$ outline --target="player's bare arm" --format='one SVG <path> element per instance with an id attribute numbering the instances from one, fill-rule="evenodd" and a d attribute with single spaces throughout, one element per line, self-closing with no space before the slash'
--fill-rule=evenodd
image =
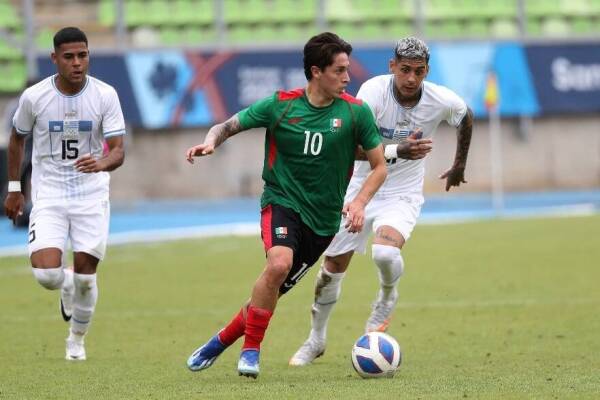
<path id="1" fill-rule="evenodd" d="M 467 111 L 457 129 L 457 145 L 454 162 L 451 168 L 441 175 L 440 174 L 440 179 L 446 179 L 446 191 L 449 191 L 452 186 L 458 186 L 462 183 L 468 183 L 464 178 L 464 171 L 466 167 L 466 163 L 472 134 L 473 114 L 470 108 L 467 108 Z"/>
<path id="2" fill-rule="evenodd" d="M 94 173 L 104 171 L 113 171 L 123 164 L 124 160 L 124 153 L 123 136 L 116 136 L 106 140 L 109 150 L 108 154 L 104 157 L 99 159 L 94 158 L 91 154 L 82 155 L 75 163 L 75 168 L 79 171 L 85 173 Z"/>
<path id="3" fill-rule="evenodd" d="M 19 135 L 13 126 L 8 148 L 8 175 L 9 181 L 20 181 L 20 167 L 22 162 L 24 149 L 25 137 L 24 135 Z M 24 197 L 21 191 L 9 191 L 4 202 L 5 215 L 15 223 L 18 216 L 22 214 L 24 203 Z"/>
<path id="4" fill-rule="evenodd" d="M 194 162 L 193 157 L 203 156 L 212 154 L 218 146 L 222 144 L 224 141 L 242 131 L 242 128 L 237 114 L 236 114 L 224 122 L 211 127 L 203 143 L 189 148 L 186 152 L 186 157 L 187 161 L 193 164 Z"/>
<path id="5" fill-rule="evenodd" d="M 366 156 L 370 164 L 372 170 L 366 179 L 361 189 L 355 198 L 349 203 L 345 205 L 342 211 L 347 221 L 345 226 L 350 232 L 361 232 L 364 222 L 364 209 L 368 203 L 383 183 L 387 175 L 387 170 L 383 153 L 383 146 L 380 145 L 372 149 L 366 151 Z"/>
<path id="6" fill-rule="evenodd" d="M 355 160 L 364 161 L 368 161 L 366 153 L 362 147 L 361 145 L 357 145 L 357 147 L 355 151 Z"/>

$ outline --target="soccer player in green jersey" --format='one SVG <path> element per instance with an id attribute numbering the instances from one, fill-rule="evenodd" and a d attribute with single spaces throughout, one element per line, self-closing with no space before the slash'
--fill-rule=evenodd
<path id="1" fill-rule="evenodd" d="M 279 92 L 248 107 L 221 124 L 217 124 L 210 129 L 203 143 L 190 148 L 186 152 L 186 159 L 193 164 L 194 157 L 210 155 L 228 138 L 244 130 L 261 127 L 266 128 L 264 165 L 262 176 L 265 184 L 261 202 L 261 235 L 266 253 L 266 267 L 255 283 L 249 300 L 229 323 L 187 359 L 189 370 L 198 371 L 210 367 L 221 353 L 241 336 L 245 337 L 238 365 L 238 374 L 256 378 L 259 372 L 259 358 L 260 346 L 279 297 L 292 288 L 319 258 L 338 230 L 342 213 L 346 218 L 346 228 L 351 232 L 361 232 L 365 207 L 386 177 L 386 166 L 379 133 L 368 105 L 344 92 L 349 80 L 349 56 L 353 47 L 332 33 L 327 32 L 312 37 L 304 46 L 304 69 L 308 82 L 306 88 Z M 364 149 L 372 170 L 354 199 L 345 205 L 344 199 L 358 146 Z"/>

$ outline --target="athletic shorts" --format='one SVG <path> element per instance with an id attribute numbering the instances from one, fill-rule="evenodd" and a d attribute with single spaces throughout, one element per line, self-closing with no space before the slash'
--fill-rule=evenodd
<path id="1" fill-rule="evenodd" d="M 327 249 L 323 253 L 328 256 L 335 256 L 353 251 L 365 254 L 368 241 L 370 234 L 376 232 L 379 227 L 384 226 L 389 226 L 397 230 L 407 242 L 413 230 L 420 212 L 423 201 L 422 195 L 410 194 L 412 195 L 400 194 L 385 194 L 377 193 L 369 203 L 365 209 L 365 222 L 361 233 L 350 233 L 344 226 L 345 222 L 343 216 L 338 232 Z M 348 187 L 348 189 L 345 199 L 346 203 L 354 199 L 360 187 Z"/>
<path id="2" fill-rule="evenodd" d="M 293 210 L 279 205 L 274 204 L 265 206 L 261 211 L 261 235 L 266 253 L 272 246 L 283 246 L 291 248 L 293 252 L 293 265 L 284 282 L 279 289 L 280 294 L 284 294 L 292 288 L 308 271 L 318 260 L 332 240 L 333 236 L 322 236 L 317 234 L 302 221 L 299 214 Z"/>
<path id="3" fill-rule="evenodd" d="M 34 204 L 30 215 L 29 234 L 29 255 L 39 250 L 47 248 L 57 248 L 65 253 L 67 240 L 70 240 L 73 252 L 84 252 L 102 260 L 105 254 L 108 235 L 110 214 L 109 200 L 85 200 L 53 201 L 37 200 Z"/>

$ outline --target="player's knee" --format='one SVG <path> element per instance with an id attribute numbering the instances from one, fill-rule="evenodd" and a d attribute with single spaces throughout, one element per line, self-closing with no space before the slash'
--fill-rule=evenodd
<path id="1" fill-rule="evenodd" d="M 62 267 L 56 268 L 32 268 L 33 273 L 35 278 L 41 286 L 47 289 L 52 290 L 60 289 L 64 280 L 64 273 Z"/>
<path id="2" fill-rule="evenodd" d="M 382 273 L 393 275 L 397 278 L 403 274 L 404 264 L 402 256 L 399 248 L 392 246 L 373 244 L 372 247 L 372 257 L 376 265 L 378 266 Z"/>
<path id="3" fill-rule="evenodd" d="M 328 272 L 333 273 L 343 273 L 347 270 L 348 266 L 354 252 L 350 252 L 334 256 L 325 256 L 323 266 Z"/>
<path id="4" fill-rule="evenodd" d="M 271 259 L 268 265 L 265 272 L 268 280 L 272 283 L 272 285 L 277 287 L 283 283 L 288 274 L 291 269 L 292 265 L 291 259 L 284 257 L 276 257 Z"/>

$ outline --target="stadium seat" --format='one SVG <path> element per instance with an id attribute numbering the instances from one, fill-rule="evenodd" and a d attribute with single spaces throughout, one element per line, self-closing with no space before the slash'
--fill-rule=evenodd
<path id="1" fill-rule="evenodd" d="M 592 21 L 589 17 L 577 17 L 572 20 L 570 27 L 570 31 L 575 34 L 580 35 L 590 35 L 597 32 Z"/>
<path id="2" fill-rule="evenodd" d="M 36 46 L 38 50 L 53 52 L 53 39 L 55 32 L 51 30 L 46 28 L 39 31 L 36 36 L 35 40 Z"/>
<path id="3" fill-rule="evenodd" d="M 381 23 L 377 22 L 368 22 L 363 25 L 362 35 L 365 40 L 388 40 L 388 36 L 387 31 L 383 28 Z M 397 29 L 404 28 L 406 24 L 401 21 L 393 22 L 387 25 L 389 26 L 393 26 Z"/>
<path id="4" fill-rule="evenodd" d="M 394 43 L 401 38 L 409 36 L 414 35 L 414 31 L 412 23 L 407 21 L 406 23 L 396 22 L 398 23 L 392 23 L 389 25 L 386 33 L 388 36 L 381 38 L 388 40 L 391 38 L 392 42 Z"/>
<path id="5" fill-rule="evenodd" d="M 184 41 L 182 30 L 178 28 L 174 27 L 162 27 L 159 32 L 159 39 L 162 44 L 168 46 L 174 46 L 181 45 Z"/>
<path id="6" fill-rule="evenodd" d="M 146 3 L 146 9 L 145 13 L 144 24 L 148 24 L 154 26 L 165 26 L 174 24 L 171 10 L 170 3 L 164 0 L 151 0 Z"/>
<path id="7" fill-rule="evenodd" d="M 459 21 L 451 20 L 447 20 L 443 21 L 429 21 L 425 27 L 425 32 L 427 37 L 447 39 L 445 38 L 457 38 L 466 36 L 466 34 L 461 23 Z"/>
<path id="8" fill-rule="evenodd" d="M 490 33 L 492 37 L 497 38 L 505 39 L 506 38 L 514 38 L 519 36 L 519 28 L 516 21 L 510 19 L 500 18 L 493 21 L 490 28 Z"/>
<path id="9" fill-rule="evenodd" d="M 537 37 L 542 35 L 541 22 L 539 18 L 532 17 L 528 17 L 526 21 L 526 32 L 527 36 L 532 36 Z"/>
<path id="10" fill-rule="evenodd" d="M 590 4 L 588 0 L 562 0 L 560 6 L 560 10 L 562 15 L 569 16 L 584 16 L 589 15 L 592 10 Z"/>
<path id="11" fill-rule="evenodd" d="M 590 14 L 597 15 L 595 16 L 600 16 L 600 0 L 589 0 L 589 8 Z"/>
<path id="12" fill-rule="evenodd" d="M 541 30 L 544 36 L 559 37 L 564 37 L 570 33 L 569 25 L 564 18 L 556 17 L 551 17 L 553 18 L 548 18 L 542 22 Z"/>
<path id="13" fill-rule="evenodd" d="M 268 20 L 277 23 L 285 24 L 286 23 L 313 23 L 317 14 L 317 0 L 273 0 L 271 12 L 267 13 Z"/>
<path id="14" fill-rule="evenodd" d="M 372 0 L 374 1 L 354 0 L 354 8 L 358 11 L 360 19 L 366 21 L 387 21 L 391 22 L 405 20 L 414 18 L 414 8 L 412 0 Z"/>
<path id="15" fill-rule="evenodd" d="M 549 17 L 553 16 L 560 15 L 560 0 L 528 0 L 524 2 L 526 15 L 532 17 Z"/>
<path id="16" fill-rule="evenodd" d="M 0 60 L 20 60 L 23 56 L 21 49 L 13 44 L 4 39 L 5 38 L 0 37 Z M 19 38 L 14 38 L 17 40 Z"/>
<path id="17" fill-rule="evenodd" d="M 328 22 L 334 24 L 340 22 L 340 23 L 347 22 L 359 22 L 362 18 L 360 11 L 356 9 L 352 0 L 328 0 L 325 5 L 325 12 L 326 18 Z"/>
<path id="18" fill-rule="evenodd" d="M 489 36 L 490 32 L 489 31 L 489 24 L 486 20 L 478 18 L 473 18 L 466 22 L 465 28 L 465 32 L 467 36 L 480 38 Z"/>
<path id="19" fill-rule="evenodd" d="M 330 24 L 330 29 L 339 36 L 343 39 L 350 42 L 363 39 L 362 26 L 350 21 L 344 21 L 342 22 L 337 22 L 331 25 Z"/>
<path id="20" fill-rule="evenodd" d="M 287 23 L 280 26 L 279 34 L 282 40 L 296 42 L 302 42 L 307 40 L 307 37 L 317 33 L 318 29 L 313 25 L 303 25 L 297 24 Z"/>
<path id="21" fill-rule="evenodd" d="M 158 46 L 160 43 L 160 38 L 158 32 L 153 27 L 149 26 L 142 26 L 134 29 L 131 33 L 131 40 L 132 44 L 136 47 L 143 48 L 149 48 Z"/>
<path id="22" fill-rule="evenodd" d="M 501 1 L 495 0 L 463 0 L 463 4 L 458 8 L 464 8 L 467 17 L 470 18 L 474 17 L 493 18 L 517 18 L 518 14 L 517 7 L 517 0 L 505 0 Z"/>
<path id="23" fill-rule="evenodd" d="M 453 3 L 453 0 L 427 0 L 424 4 L 423 8 L 424 12 L 425 18 L 429 20 L 433 19 L 440 20 L 458 18 L 464 18 L 463 11 Z"/>
<path id="24" fill-rule="evenodd" d="M 115 2 L 112 0 L 100 0 L 98 8 L 98 20 L 101 25 L 109 27 L 113 26 L 116 22 L 116 11 Z"/>
<path id="25" fill-rule="evenodd" d="M 12 30 L 18 29 L 22 26 L 22 22 L 17 10 L 10 2 L 6 1 L 0 1 L 0 27 Z"/>
<path id="26" fill-rule="evenodd" d="M 266 15 L 270 13 L 268 6 L 264 0 L 223 0 L 224 10 L 224 19 L 227 24 L 254 24 L 263 23 Z"/>
<path id="27" fill-rule="evenodd" d="M 233 25 L 228 29 L 227 34 L 227 39 L 229 43 L 242 44 L 248 44 L 254 42 L 254 36 L 253 38 L 254 30 L 246 25 Z"/>
<path id="28" fill-rule="evenodd" d="M 172 7 L 172 15 L 171 19 L 172 23 L 179 25 L 197 24 L 204 25 L 210 25 L 214 23 L 215 13 L 215 7 L 212 0 L 174 0 Z"/>
<path id="29" fill-rule="evenodd" d="M 12 61 L 7 63 L 0 63 L 0 91 L 5 92 L 18 92 L 22 90 L 25 84 L 27 77 L 27 72 L 24 60 L 20 60 L 16 61 Z"/>
<path id="30" fill-rule="evenodd" d="M 199 46 L 211 43 L 214 43 L 217 39 L 217 32 L 212 26 L 208 27 L 204 27 L 192 26 L 191 25 L 182 31 L 182 43 L 188 46 Z"/>
<path id="31" fill-rule="evenodd" d="M 146 7 L 144 2 L 140 0 L 126 0 L 124 4 L 124 14 L 125 23 L 127 27 L 132 28 L 143 25 L 148 23 L 147 18 L 147 12 Z"/>

